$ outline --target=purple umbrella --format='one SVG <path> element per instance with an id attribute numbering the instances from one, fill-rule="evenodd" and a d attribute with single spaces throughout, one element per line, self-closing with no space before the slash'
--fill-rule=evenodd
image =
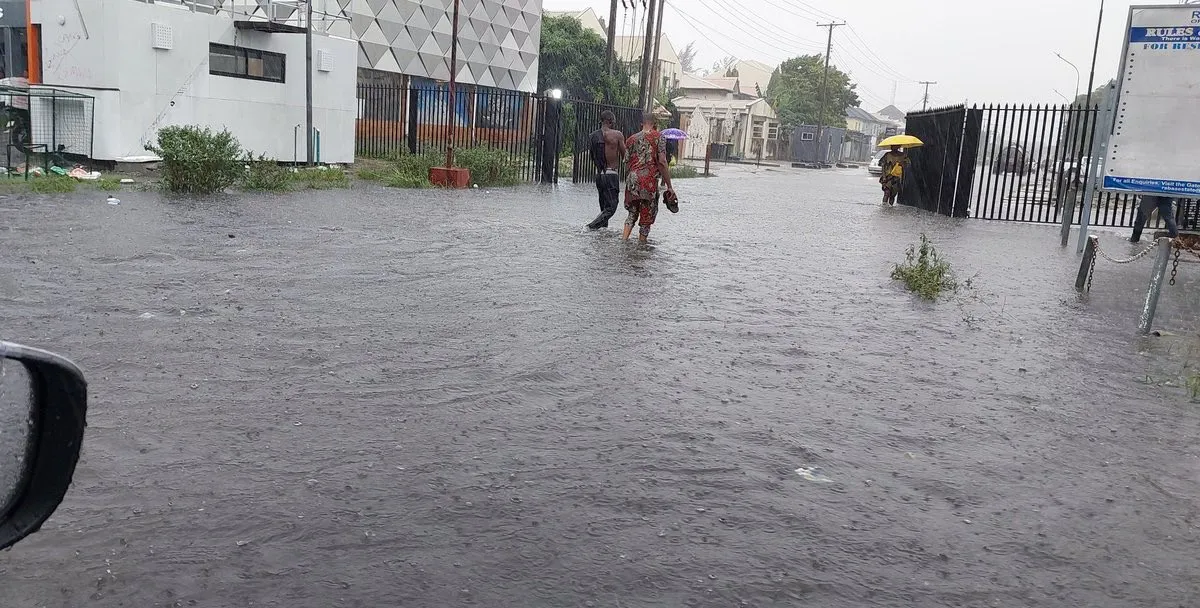
<path id="1" fill-rule="evenodd" d="M 687 133 L 677 128 L 669 128 L 661 131 L 661 135 L 664 139 L 673 140 L 680 140 L 687 139 L 688 137 Z"/>

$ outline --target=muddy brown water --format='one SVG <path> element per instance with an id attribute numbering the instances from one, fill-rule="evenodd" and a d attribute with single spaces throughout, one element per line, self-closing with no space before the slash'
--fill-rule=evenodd
<path id="1" fill-rule="evenodd" d="M 1150 267 L 1098 266 L 1093 296 L 1081 303 L 1071 288 L 1078 258 L 1057 248 L 1054 228 L 938 218 L 906 209 L 881 209 L 874 184 L 860 172 L 730 171 L 720 179 L 682 182 L 683 212 L 661 216 L 650 251 L 625 246 L 612 231 L 584 232 L 597 206 L 589 186 L 454 193 L 393 191 L 364 185 L 352 190 L 167 202 L 155 193 L 122 193 L 119 207 L 94 194 L 0 199 L 0 326 L 4 338 L 66 353 L 86 371 L 92 392 L 84 456 L 68 498 L 43 530 L 0 556 L 2 606 L 269 606 L 290 607 L 607 606 L 1194 606 L 1200 604 L 1196 512 L 1200 418 L 1180 385 L 1196 334 L 1200 265 L 1187 266 L 1159 314 L 1173 338 L 1136 338 L 1136 310 Z M 923 230 L 976 289 L 936 306 L 917 302 L 888 279 L 891 266 Z M 1105 236 L 1112 250 L 1129 253 L 1116 234 Z"/>

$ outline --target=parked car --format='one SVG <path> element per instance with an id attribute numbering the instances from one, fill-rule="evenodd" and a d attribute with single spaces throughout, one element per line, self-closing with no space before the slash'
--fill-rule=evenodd
<path id="1" fill-rule="evenodd" d="M 993 166 L 994 173 L 1015 173 L 1023 176 L 1031 171 L 1032 168 L 1025 151 L 1020 145 L 1010 144 L 1002 149 L 997 156 Z"/>
<path id="2" fill-rule="evenodd" d="M 882 157 L 887 153 L 884 149 L 875 153 L 871 158 L 867 165 L 867 169 L 870 176 L 881 176 L 883 171 L 881 164 Z"/>

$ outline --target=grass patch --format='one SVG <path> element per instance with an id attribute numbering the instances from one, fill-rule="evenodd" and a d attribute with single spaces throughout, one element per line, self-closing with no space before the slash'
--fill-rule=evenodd
<path id="1" fill-rule="evenodd" d="M 386 186 L 400 188 L 427 188 L 433 186 L 429 181 L 429 172 L 431 168 L 444 164 L 445 158 L 442 152 L 427 151 L 419 154 L 404 153 L 390 156 L 386 159 L 372 159 L 366 164 L 357 168 L 355 173 L 358 178 L 382 183 Z M 507 152 L 486 146 L 459 149 L 455 151 L 455 165 L 468 169 L 471 175 L 471 182 L 482 187 L 514 186 L 522 181 L 518 162 Z"/>
<path id="2" fill-rule="evenodd" d="M 256 158 L 247 154 L 245 174 L 241 181 L 242 188 L 249 191 L 282 192 L 289 190 L 291 179 L 288 169 L 279 165 L 277 161 L 267 158 L 264 154 Z"/>
<path id="3" fill-rule="evenodd" d="M 455 157 L 456 164 L 469 170 L 472 183 L 484 187 L 512 186 L 518 184 L 520 180 L 517 169 L 510 154 L 503 150 L 482 146 L 456 150 Z"/>
<path id="4" fill-rule="evenodd" d="M 290 182 L 296 187 L 306 189 L 325 189 L 346 188 L 350 185 L 348 177 L 344 171 L 338 168 L 326 167 L 317 167 L 315 168 L 302 168 L 290 174 Z"/>
<path id="5" fill-rule="evenodd" d="M 1191 400 L 1196 401 L 1200 400 L 1200 371 L 1193 371 L 1188 377 L 1186 381 L 1186 386 L 1190 394 Z"/>
<path id="6" fill-rule="evenodd" d="M 912 245 L 906 250 L 906 262 L 894 266 L 891 276 L 892 280 L 902 281 L 908 290 L 929 301 L 936 301 L 945 291 L 955 291 L 958 285 L 949 262 L 943 260 L 933 244 L 925 234 L 921 234 L 919 245 Z"/>
<path id="7" fill-rule="evenodd" d="M 689 179 L 702 177 L 701 171 L 696 167 L 689 165 L 679 164 L 670 168 L 670 175 L 672 179 Z"/>
<path id="8" fill-rule="evenodd" d="M 98 190 L 112 192 L 121 190 L 122 185 L 119 179 L 102 177 L 95 181 L 95 186 Z"/>
<path id="9" fill-rule="evenodd" d="M 30 177 L 29 187 L 32 192 L 41 194 L 58 193 L 70 193 L 76 190 L 77 183 L 75 179 L 69 177 L 57 176 L 48 176 L 44 177 Z"/>

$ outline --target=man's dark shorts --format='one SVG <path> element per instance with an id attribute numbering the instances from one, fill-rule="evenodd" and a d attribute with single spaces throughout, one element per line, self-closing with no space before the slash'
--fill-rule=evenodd
<path id="1" fill-rule="evenodd" d="M 602 212 L 610 217 L 615 213 L 619 205 L 620 183 L 620 176 L 614 172 L 603 172 L 597 175 L 596 181 L 599 197 L 599 201 Z"/>

